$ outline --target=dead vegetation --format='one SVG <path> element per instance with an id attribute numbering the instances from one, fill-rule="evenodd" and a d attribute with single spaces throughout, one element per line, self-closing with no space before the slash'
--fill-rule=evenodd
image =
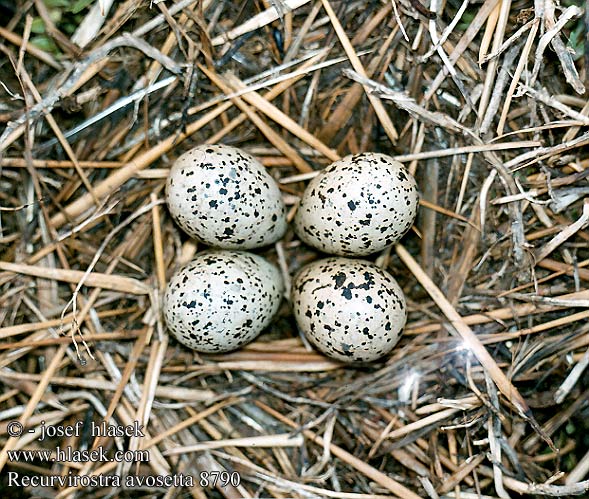
<path id="1" fill-rule="evenodd" d="M 1 497 L 211 497 L 456 498 L 588 495 L 589 337 L 588 158 L 587 46 L 582 46 L 587 16 L 579 6 L 551 1 L 420 2 L 416 0 L 255 0 L 236 2 L 210 0 L 86 2 L 34 0 L 0 4 L 1 89 L 0 178 L 0 491 Z M 299 194 L 315 171 L 344 155 L 362 151 L 382 151 L 400 159 L 419 180 L 423 203 L 416 228 L 396 247 L 374 257 L 402 283 L 411 311 L 402 340 L 389 359 L 367 366 L 343 366 L 320 356 L 301 342 L 286 301 L 269 331 L 243 350 L 220 356 L 197 355 L 169 339 L 160 315 L 160 298 L 168 276 L 201 249 L 178 230 L 166 213 L 162 186 L 171 162 L 191 146 L 205 142 L 237 145 L 257 156 L 280 183 L 292 219 Z M 34 476 L 192 475 L 192 487 L 120 488 L 77 486 L 8 487 L 8 472 Z M 9 450 L 67 447 L 149 450 L 147 463 L 10 461 Z M 87 433 L 38 441 L 44 427 L 75 425 L 77 421 L 145 425 L 145 437 L 91 439 Z M 320 255 L 300 243 L 290 230 L 284 240 L 262 253 L 280 264 L 286 276 Z M 238 472 L 242 482 L 214 488 L 198 479 L 216 469 Z M 13 420 L 23 425 L 23 436 L 10 436 Z"/>

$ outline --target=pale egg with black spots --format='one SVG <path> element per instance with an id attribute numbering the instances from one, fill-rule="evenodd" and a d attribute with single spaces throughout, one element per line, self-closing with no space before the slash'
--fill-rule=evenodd
<path id="1" fill-rule="evenodd" d="M 286 210 L 278 185 L 259 161 L 249 154 L 235 147 L 224 145 L 199 145 L 176 159 L 167 178 L 166 189 L 166 200 L 171 216 L 188 235 L 212 247 L 226 249 L 252 249 L 274 243 L 282 237 L 286 230 Z"/>
<path id="2" fill-rule="evenodd" d="M 370 362 L 390 353 L 398 341 L 407 318 L 405 297 L 402 290 L 394 278 L 386 271 L 367 261 L 338 257 L 316 260 L 299 271 L 293 281 L 291 297 L 294 316 L 298 326 L 307 339 L 320 351 L 326 355 L 337 360 L 347 362 Z"/>
<path id="3" fill-rule="evenodd" d="M 199 254 L 190 262 L 173 275 L 168 284 L 163 298 L 163 310 L 167 326 L 172 335 L 182 344 L 199 352 L 212 353 L 227 352 L 241 347 L 254 340 L 270 323 L 279 308 L 284 292 L 284 286 L 282 276 L 278 269 L 262 256 L 243 251 L 219 250 L 208 250 Z"/>
<path id="4" fill-rule="evenodd" d="M 386 154 L 367 152 L 347 156 L 333 163 L 322 171 L 309 183 L 302 196 L 294 221 L 295 231 L 302 241 L 326 253 L 344 256 L 363 256 L 382 250 L 400 240 L 413 224 L 417 214 L 419 199 L 416 181 L 403 165 Z"/>

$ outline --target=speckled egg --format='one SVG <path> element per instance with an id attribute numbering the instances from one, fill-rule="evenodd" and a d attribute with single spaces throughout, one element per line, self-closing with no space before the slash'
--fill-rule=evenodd
<path id="1" fill-rule="evenodd" d="M 232 249 L 250 249 L 264 246 L 275 242 L 283 236 L 286 230 L 286 210 L 277 184 L 262 165 L 251 155 L 237 148 L 224 145 L 200 145 L 181 155 L 174 163 L 168 176 L 166 186 L 166 200 L 172 217 L 185 232 L 194 238 L 215 248 Z"/>
<path id="2" fill-rule="evenodd" d="M 377 252 L 398 241 L 411 227 L 416 217 L 419 198 L 416 182 L 409 172 L 398 162 L 385 154 L 367 152 L 342 158 L 321 171 L 308 185 L 303 195 L 295 217 L 295 231 L 302 241 L 326 253 L 347 256 L 361 256 Z"/>
<path id="3" fill-rule="evenodd" d="M 292 303 L 295 319 L 301 331 L 316 348 L 328 356 L 344 362 L 366 362 L 373 361 L 389 353 L 395 345 L 406 322 L 406 303 L 402 290 L 394 278 L 387 272 L 368 261 L 336 257 L 316 261 L 304 267 L 295 277 L 292 288 Z"/>
<path id="4" fill-rule="evenodd" d="M 261 256 L 244 251 L 210 250 L 199 254 L 189 263 L 182 268 L 170 279 L 164 297 L 163 304 L 164 316 L 169 330 L 182 344 L 199 352 L 214 353 L 230 351 L 238 348 L 254 340 L 264 328 L 268 326 L 279 307 L 284 291 L 282 276 L 277 268 Z"/>

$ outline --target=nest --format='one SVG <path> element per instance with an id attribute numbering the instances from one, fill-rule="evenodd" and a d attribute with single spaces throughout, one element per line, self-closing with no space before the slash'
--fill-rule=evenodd
<path id="1" fill-rule="evenodd" d="M 487 498 L 588 495 L 589 306 L 588 156 L 587 49 L 582 8 L 545 1 L 432 2 L 428 7 L 415 0 L 288 0 L 143 2 L 138 0 L 86 2 L 0 2 L 2 67 L 0 157 L 0 491 L 1 497 L 385 498 Z M 300 338 L 287 299 L 269 329 L 245 349 L 222 355 L 198 355 L 169 337 L 161 316 L 161 295 L 171 274 L 204 247 L 184 236 L 166 212 L 163 187 L 171 162 L 183 152 L 202 142 L 238 145 L 258 158 L 280 184 L 292 220 L 299 197 L 312 174 L 343 155 L 371 150 L 391 154 L 418 178 L 422 198 L 418 222 L 401 243 L 371 258 L 394 274 L 406 293 L 410 317 L 401 340 L 390 356 L 368 365 L 342 365 L 315 352 Z M 279 264 L 287 280 L 304 264 L 321 257 L 289 231 L 282 241 L 258 252 Z"/>

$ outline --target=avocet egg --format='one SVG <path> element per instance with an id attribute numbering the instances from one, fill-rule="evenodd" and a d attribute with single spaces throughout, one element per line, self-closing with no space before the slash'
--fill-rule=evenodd
<path id="1" fill-rule="evenodd" d="M 209 250 L 199 254 L 190 262 L 173 275 L 168 284 L 163 301 L 164 316 L 169 330 L 178 341 L 188 347 L 200 352 L 218 353 L 234 350 L 252 341 L 268 326 L 279 307 L 284 291 L 282 275 L 276 267 L 264 258 L 258 255 L 242 251 L 218 250 Z"/>
<path id="2" fill-rule="evenodd" d="M 398 241 L 411 228 L 417 213 L 419 197 L 415 180 L 402 164 L 384 154 L 368 152 L 345 157 L 333 163 L 318 174 L 308 185 L 304 192 L 295 217 L 294 227 L 297 234 L 302 241 L 326 253 L 344 256 L 361 256 L 377 252 Z"/>
<path id="3" fill-rule="evenodd" d="M 237 148 L 224 145 L 200 145 L 179 156 L 171 168 L 166 185 L 166 200 L 172 217 L 187 234 L 212 247 L 226 249 L 249 249 L 261 247 L 275 242 L 283 236 L 286 230 L 286 210 L 277 184 L 262 165 L 251 155 Z"/>
<path id="4" fill-rule="evenodd" d="M 294 278 L 291 296 L 294 315 L 298 326 L 309 341 L 319 350 L 328 356 L 344 362 L 358 361 L 363 362 L 373 361 L 389 353 L 398 341 L 406 320 L 406 303 L 402 289 L 390 274 L 368 261 L 337 257 L 333 257 L 316 261 L 304 267 Z"/>

